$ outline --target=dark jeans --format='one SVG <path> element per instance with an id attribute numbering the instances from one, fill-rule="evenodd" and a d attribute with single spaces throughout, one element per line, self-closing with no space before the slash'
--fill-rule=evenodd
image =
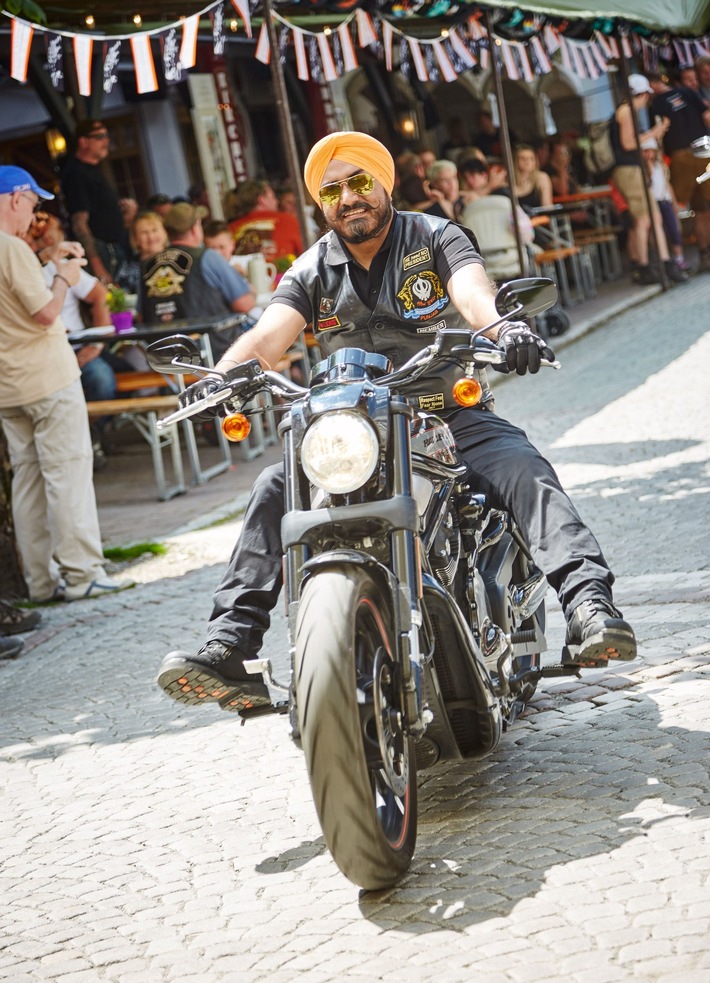
<path id="1" fill-rule="evenodd" d="M 567 616 L 584 598 L 601 597 L 610 600 L 613 578 L 597 542 L 562 489 L 553 468 L 532 445 L 523 431 L 488 410 L 459 410 L 448 420 L 468 469 L 473 488 L 486 494 L 492 504 L 508 509 L 515 518 L 538 566 L 556 591 Z M 235 646 L 248 658 L 256 657 L 282 585 L 280 521 L 283 515 L 283 464 L 266 467 L 252 489 L 241 534 L 223 578 L 214 595 L 214 605 L 208 628 L 208 640 L 218 639 Z"/>

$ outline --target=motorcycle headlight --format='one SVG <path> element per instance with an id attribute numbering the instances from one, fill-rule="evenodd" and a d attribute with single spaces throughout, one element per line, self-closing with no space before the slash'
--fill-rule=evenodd
<path id="1" fill-rule="evenodd" d="M 344 410 L 328 413 L 318 418 L 308 429 L 303 440 L 301 450 L 301 462 L 308 479 L 312 484 L 330 494 L 344 494 L 358 489 L 371 477 L 379 458 L 379 444 L 375 430 L 361 415 L 350 411 Z"/>

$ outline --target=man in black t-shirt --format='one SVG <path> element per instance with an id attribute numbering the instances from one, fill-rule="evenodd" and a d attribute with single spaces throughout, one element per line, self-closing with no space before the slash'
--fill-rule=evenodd
<path id="1" fill-rule="evenodd" d="M 108 157 L 110 148 L 108 128 L 101 121 L 91 119 L 78 122 L 75 133 L 76 153 L 66 164 L 61 176 L 61 186 L 66 207 L 70 217 L 72 233 L 83 246 L 91 272 L 105 284 L 117 281 L 120 267 L 130 258 L 130 247 L 116 189 L 110 185 L 102 173 L 100 163 Z"/>
<path id="2" fill-rule="evenodd" d="M 693 141 L 705 136 L 710 126 L 710 110 L 697 91 L 686 87 L 670 87 L 658 74 L 650 73 L 648 77 L 654 95 L 650 105 L 650 114 L 666 117 L 670 120 L 670 125 L 663 139 L 663 150 L 670 158 L 670 179 L 677 201 L 692 206 L 695 213 L 695 234 L 700 256 L 700 270 L 710 272 L 710 182 L 698 185 L 695 178 L 705 171 L 705 161 L 693 156 L 690 146 Z"/>

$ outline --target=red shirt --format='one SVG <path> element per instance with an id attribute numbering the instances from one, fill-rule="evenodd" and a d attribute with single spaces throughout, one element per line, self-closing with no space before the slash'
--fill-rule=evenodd
<path id="1" fill-rule="evenodd" d="M 290 255 L 297 256 L 304 251 L 298 219 L 292 214 L 279 211 L 253 211 L 247 215 L 229 222 L 229 226 L 236 239 L 235 255 L 245 255 L 261 251 L 267 261 L 273 262 L 278 258 Z"/>

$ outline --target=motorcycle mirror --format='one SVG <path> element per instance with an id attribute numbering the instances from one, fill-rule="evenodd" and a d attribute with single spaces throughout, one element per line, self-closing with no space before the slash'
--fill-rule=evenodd
<path id="1" fill-rule="evenodd" d="M 150 366 L 154 371 L 173 374 L 178 374 L 191 372 L 193 368 L 201 366 L 202 360 L 199 346 L 192 338 L 182 335 L 175 335 L 150 343 L 145 350 L 147 360 Z"/>
<path id="2" fill-rule="evenodd" d="M 550 308 L 557 302 L 558 296 L 557 288 L 554 282 L 548 278 L 540 277 L 532 277 L 513 280 L 502 285 L 496 295 L 496 308 L 503 315 L 521 315 L 534 316 Z"/>

